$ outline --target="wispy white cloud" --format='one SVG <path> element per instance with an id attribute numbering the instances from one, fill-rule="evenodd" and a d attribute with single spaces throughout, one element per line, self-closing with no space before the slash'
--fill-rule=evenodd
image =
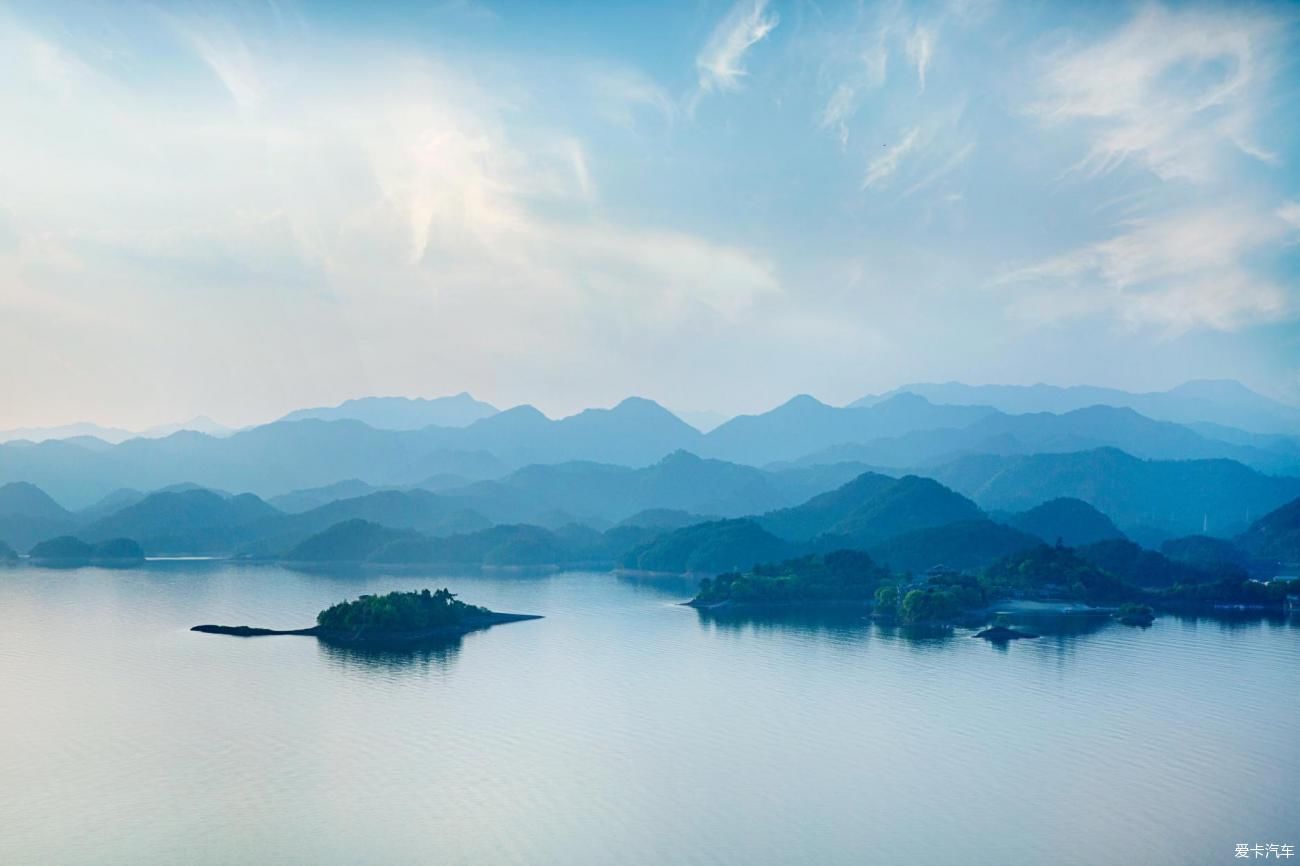
<path id="1" fill-rule="evenodd" d="M 977 145 L 972 141 L 960 146 L 947 157 L 904 191 L 903 196 L 910 196 L 932 185 L 956 171 L 964 164 L 975 151 Z"/>
<path id="2" fill-rule="evenodd" d="M 667 91 L 651 78 L 640 71 L 632 68 L 601 65 L 587 68 L 586 81 L 594 97 L 597 110 L 609 121 L 620 127 L 631 128 L 635 125 L 637 112 L 648 111 L 661 117 L 663 121 L 670 123 L 675 120 L 678 110 L 677 105 Z"/>
<path id="3" fill-rule="evenodd" d="M 1300 202 L 1289 201 L 1282 204 L 1276 211 L 1277 216 L 1287 224 L 1295 231 L 1300 232 Z"/>
<path id="4" fill-rule="evenodd" d="M 881 155 L 871 160 L 862 184 L 863 189 L 869 188 L 887 179 L 897 171 L 904 158 L 911 152 L 916 145 L 921 130 L 914 126 L 906 132 L 896 144 L 882 148 L 885 152 Z"/>
<path id="5" fill-rule="evenodd" d="M 935 37 L 934 32 L 926 26 L 917 25 L 908 37 L 905 44 L 905 49 L 909 60 L 916 70 L 920 90 L 924 92 L 926 85 L 926 75 L 933 57 Z"/>
<path id="6" fill-rule="evenodd" d="M 841 83 L 832 95 L 823 110 L 820 124 L 823 129 L 833 128 L 837 129 L 841 146 L 847 146 L 849 135 L 847 121 L 855 109 L 856 94 L 853 86 L 847 83 Z"/>
<path id="7" fill-rule="evenodd" d="M 882 38 L 876 43 L 868 46 L 860 55 L 854 56 L 843 78 L 835 87 L 822 110 L 819 123 L 821 129 L 835 129 L 842 147 L 846 147 L 850 137 L 849 124 L 858 110 L 865 94 L 880 88 L 886 80 L 889 55 Z"/>
<path id="8" fill-rule="evenodd" d="M 752 47 L 766 38 L 778 25 L 780 16 L 767 10 L 767 0 L 739 0 L 718 24 L 696 59 L 700 92 L 735 90 L 739 88 L 742 80 L 748 74 L 745 64 L 746 55 Z"/>
<path id="9" fill-rule="evenodd" d="M 1221 171 L 1220 153 L 1226 145 L 1257 160 L 1272 161 L 1276 157 L 1254 139 L 1260 93 L 1274 74 L 1277 39 L 1284 21 L 1267 8 L 1240 7 L 1168 9 L 1152 4 L 1112 36 L 1094 44 L 1060 51 L 1052 56 L 1043 75 L 1043 93 L 1030 110 L 1047 123 L 1079 123 L 1090 148 L 1074 169 L 1089 175 L 1106 174 L 1132 160 L 1164 179 L 1209 180 Z"/>
<path id="10" fill-rule="evenodd" d="M 219 19 L 192 20 L 169 16 L 172 25 L 192 47 L 197 55 L 213 72 L 238 106 L 245 110 L 255 110 L 265 98 L 265 86 L 251 48 L 233 26 Z"/>
<path id="11" fill-rule="evenodd" d="M 1002 275 L 995 283 L 1001 286 L 1028 285 L 1031 290 L 1011 303 L 1015 313 L 1034 320 L 1053 321 L 1105 313 L 1134 326 L 1153 325 L 1178 333 L 1197 328 L 1232 330 L 1253 322 L 1274 320 L 1295 313 L 1294 302 L 1277 283 L 1254 272 L 1246 263 L 1249 254 L 1293 233 L 1285 213 L 1268 214 L 1239 203 L 1129 222 L 1113 237 Z"/>
<path id="12" fill-rule="evenodd" d="M 1030 111 L 1042 121 L 1080 134 L 1088 152 L 1065 174 L 1084 184 L 1125 167 L 1144 169 L 1147 177 L 1093 209 L 1094 215 L 1117 209 L 1126 215 L 1109 238 L 1004 274 L 999 283 L 1029 287 L 1013 301 L 1012 311 L 1033 320 L 1059 320 L 1103 314 L 1132 327 L 1153 326 L 1175 334 L 1197 329 L 1234 330 L 1256 322 L 1281 320 L 1298 314 L 1296 296 L 1260 265 L 1258 253 L 1274 249 L 1295 233 L 1288 204 L 1275 205 L 1224 190 L 1243 161 L 1277 164 L 1277 156 L 1254 138 L 1277 70 L 1278 36 L 1285 21 L 1275 9 L 1264 7 L 1166 7 L 1149 4 L 1113 33 L 1091 44 L 1070 46 L 1049 56 L 1040 95 Z M 1168 195 L 1169 181 L 1179 181 L 1181 196 Z"/>
<path id="13" fill-rule="evenodd" d="M 941 7 L 927 11 L 923 18 L 901 0 L 894 0 L 832 16 L 815 39 L 810 40 L 815 47 L 809 52 L 818 55 L 818 72 L 825 101 L 818 119 L 818 128 L 835 132 L 846 150 L 856 124 L 859 133 L 879 119 L 879 112 L 862 113 L 863 107 L 870 104 L 897 114 L 908 114 L 917 125 L 927 126 L 926 113 L 931 109 L 946 110 L 942 102 L 919 103 L 912 88 L 886 88 L 887 83 L 901 84 L 902 76 L 890 78 L 891 55 L 903 69 L 914 73 L 918 88 L 923 94 L 929 84 L 940 32 L 946 28 L 962 29 L 977 19 L 958 8 Z M 959 89 L 948 94 L 952 99 L 965 99 Z"/>

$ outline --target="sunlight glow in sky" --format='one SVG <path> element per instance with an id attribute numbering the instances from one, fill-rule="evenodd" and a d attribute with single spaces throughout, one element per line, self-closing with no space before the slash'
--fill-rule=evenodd
<path id="1" fill-rule="evenodd" d="M 762 410 L 803 391 L 835 403 L 917 380 L 1081 383 L 1156 390 L 1195 377 L 1233 377 L 1279 398 L 1300 401 L 1300 16 L 1291 4 L 816 3 L 755 0 L 675 4 L 409 3 L 104 4 L 0 1 L 0 428 L 88 420 L 137 428 L 205 413 L 231 425 L 269 420 L 292 408 L 371 394 L 441 395 L 467 390 L 502 407 L 529 401 L 553 416 L 642 394 L 677 409 Z"/>

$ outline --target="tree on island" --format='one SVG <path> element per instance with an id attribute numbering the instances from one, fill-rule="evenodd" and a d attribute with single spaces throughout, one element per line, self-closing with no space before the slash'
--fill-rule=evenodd
<path id="1" fill-rule="evenodd" d="M 485 608 L 461 602 L 446 587 L 431 593 L 427 588 L 418 592 L 392 592 L 385 595 L 364 595 L 353 601 L 340 602 L 320 612 L 317 617 L 317 625 L 323 629 L 343 631 L 411 631 L 458 625 L 468 617 L 489 615 L 490 611 Z"/>

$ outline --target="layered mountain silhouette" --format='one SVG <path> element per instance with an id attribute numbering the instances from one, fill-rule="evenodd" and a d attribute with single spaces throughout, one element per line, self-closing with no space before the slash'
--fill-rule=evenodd
<path id="1" fill-rule="evenodd" d="M 1300 478 L 1265 475 L 1231 460 L 1141 460 L 1112 447 L 1081 452 L 1019 456 L 983 455 L 965 457 L 931 470 L 934 477 L 992 511 L 1022 511 L 1063 496 L 1082 500 L 1108 516 L 1118 527 L 1135 540 L 1154 545 L 1166 539 L 1199 533 L 1227 537 L 1242 531 L 1263 514 L 1300 495 Z"/>
<path id="2" fill-rule="evenodd" d="M 651 400 L 638 398 L 552 420 L 530 405 L 500 411 L 465 394 L 429 400 L 368 398 L 292 413 L 279 421 L 220 437 L 190 430 L 113 444 L 90 436 L 0 444 L 0 541 L 20 554 L 49 539 L 68 538 L 93 546 L 114 539 L 134 539 L 148 555 L 194 554 L 324 561 L 341 556 L 372 563 L 521 564 L 611 562 L 653 571 L 708 571 L 842 548 L 862 550 L 897 569 L 975 568 L 1043 542 L 1089 551 L 1111 571 L 1159 566 L 1165 575 L 1191 574 L 1257 572 L 1299 558 L 1291 502 L 1300 496 L 1300 439 L 1291 409 L 1230 382 L 1194 382 L 1166 392 L 1139 394 L 1084 388 L 923 385 L 838 408 L 802 394 L 766 413 L 736 417 L 704 433 Z"/>
<path id="3" fill-rule="evenodd" d="M 965 565 L 983 564 L 1012 550 L 1038 543 L 1032 536 L 991 523 L 974 503 L 932 480 L 910 476 L 899 479 L 866 472 L 838 488 L 819 495 L 798 506 L 747 518 L 702 523 L 668 532 L 621 557 L 625 567 L 654 571 L 703 572 L 748 568 L 756 562 L 840 549 L 863 549 L 901 569 L 925 568 L 951 560 Z"/>
<path id="4" fill-rule="evenodd" d="M 34 561 L 138 560 L 142 554 L 234 554 L 306 564 L 537 566 L 615 563 L 638 570 L 706 573 L 748 569 L 758 563 L 843 549 L 860 550 L 897 571 L 922 572 L 938 565 L 971 571 L 1010 561 L 1052 539 L 1106 574 L 1137 586 L 1162 587 L 1219 580 L 1240 581 L 1251 571 L 1268 576 L 1274 563 L 1300 560 L 1300 497 L 1255 520 L 1236 540 L 1197 535 L 1168 540 L 1158 552 L 1127 540 L 1108 517 L 1078 498 L 1054 498 L 1032 508 L 993 520 L 972 501 L 933 479 L 867 472 L 798 505 L 732 519 L 706 519 L 686 510 L 661 507 L 637 511 L 606 531 L 576 522 L 545 526 L 512 521 L 494 522 L 456 498 L 419 489 L 385 490 L 335 501 L 297 513 L 284 513 L 252 494 L 229 494 L 186 485 L 146 495 L 107 515 L 30 546 Z M 518 494 L 522 509 L 569 501 L 567 483 L 583 484 L 593 470 L 624 484 L 639 475 L 638 496 L 664 501 L 683 495 L 675 480 L 664 488 L 659 473 L 740 478 L 735 490 L 758 478 L 760 496 L 770 495 L 770 473 L 682 454 L 646 470 L 573 463 L 515 474 L 516 487 L 502 486 L 498 495 Z M 0 488 L 0 503 L 28 519 L 77 520 L 38 488 L 19 484 Z M 1195 461 L 1154 467 L 1157 474 L 1173 467 L 1205 469 Z M 6 543 L 2 556 L 12 560 L 13 548 Z M 109 557 L 109 548 L 131 553 Z M 626 497 L 611 507 L 628 508 Z M 1094 452 L 1103 461 L 1114 455 Z"/>
<path id="5" fill-rule="evenodd" d="M 352 480 L 376 489 L 419 485 L 442 493 L 472 481 L 496 479 L 525 466 L 581 462 L 645 468 L 678 451 L 738 464 L 804 469 L 850 462 L 858 468 L 887 467 L 892 474 L 922 473 L 966 455 L 1024 455 L 1075 452 L 1109 446 L 1146 459 L 1230 459 L 1270 474 L 1300 473 L 1300 438 L 1200 425 L 1200 429 L 1145 417 L 1130 408 L 1094 406 L 1061 413 L 1007 414 L 988 406 L 940 405 L 906 392 L 866 407 L 836 408 L 804 395 L 764 414 L 735 418 L 705 435 L 652 401 L 632 397 L 609 409 L 592 409 L 554 421 L 528 405 L 488 415 L 461 426 L 427 426 L 416 429 L 379 429 L 354 418 L 285 420 L 219 438 L 187 431 L 160 439 L 135 439 L 116 445 L 56 441 L 0 444 L 0 478 L 34 483 L 72 508 L 86 507 L 119 489 L 150 490 L 184 480 L 275 497 L 303 491 L 318 491 L 287 506 L 297 510 L 326 501 L 331 485 Z M 405 413 L 414 401 L 399 401 Z"/>
<path id="6" fill-rule="evenodd" d="M 1139 457 L 1154 459 L 1188 459 L 1229 458 L 1268 472 L 1300 471 L 1291 439 L 1264 440 L 1231 442 L 1207 437 L 1185 426 L 1149 419 L 1128 408 L 1093 406 L 1060 414 L 1042 413 L 1010 415 L 992 411 L 966 427 L 916 430 L 897 436 L 857 444 L 843 443 L 802 457 L 796 462 L 803 464 L 848 460 L 879 466 L 925 468 L 969 454 L 1013 454 L 1060 453 L 1114 447 Z"/>
<path id="7" fill-rule="evenodd" d="M 939 406 L 917 396 L 904 394 L 866 408 L 839 408 L 826 405 L 807 395 L 801 395 L 766 413 L 733 418 L 707 434 L 701 453 L 733 461 L 758 465 L 797 458 L 844 443 L 861 443 L 917 431 L 965 427 L 993 413 L 988 407 Z"/>
<path id="8" fill-rule="evenodd" d="M 257 524 L 279 513 L 252 493 L 226 497 L 205 488 L 154 493 L 116 512 L 101 518 L 78 530 L 77 536 L 87 541 L 96 542 L 119 537 L 135 539 L 150 555 L 220 554 L 229 553 L 255 537 Z"/>
<path id="9" fill-rule="evenodd" d="M 37 486 L 23 482 L 13 482 L 0 486 L 0 540 L 19 551 L 26 551 L 36 543 L 71 531 L 77 524 L 76 517 Z"/>

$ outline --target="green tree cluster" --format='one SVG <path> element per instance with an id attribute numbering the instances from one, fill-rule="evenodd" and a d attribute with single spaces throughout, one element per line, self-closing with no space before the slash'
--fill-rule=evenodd
<path id="1" fill-rule="evenodd" d="M 341 602 L 319 612 L 316 623 L 322 628 L 343 631 L 394 632 L 411 631 L 457 625 L 470 616 L 490 613 L 487 609 L 459 601 L 453 593 L 444 588 L 431 593 L 427 588 L 418 592 L 392 592 L 385 595 L 364 595 L 354 601 Z"/>
<path id="2" fill-rule="evenodd" d="M 987 593 L 975 577 L 951 571 L 944 570 L 928 576 L 924 585 L 909 590 L 899 599 L 899 590 L 895 588 L 893 594 L 899 619 L 906 624 L 946 621 L 958 616 L 964 611 L 980 607 L 985 603 Z M 878 607 L 879 612 L 888 613 L 890 608 Z"/>
<path id="3" fill-rule="evenodd" d="M 1068 598 L 1095 604 L 1113 603 L 1133 596 L 1134 589 L 1079 555 L 1075 550 L 1058 544 L 1054 546 L 1044 545 L 1002 558 L 990 565 L 983 574 L 983 586 L 991 595 L 1010 595 L 1028 593 L 1048 593 L 1056 597 Z"/>
<path id="4" fill-rule="evenodd" d="M 811 555 L 772 564 L 760 565 L 748 573 L 731 572 L 701 581 L 700 591 L 695 600 L 699 604 L 714 604 L 726 601 L 742 603 L 788 603 L 793 602 L 864 601 L 871 599 L 879 586 L 890 577 L 889 572 L 875 563 L 869 555 L 860 551 L 842 550 L 820 555 Z"/>
<path id="5" fill-rule="evenodd" d="M 1300 594 L 1300 580 L 1273 580 L 1267 583 L 1251 580 L 1229 579 L 1213 583 L 1180 584 L 1158 593 L 1156 598 L 1177 602 L 1280 606 L 1287 596 Z"/>

